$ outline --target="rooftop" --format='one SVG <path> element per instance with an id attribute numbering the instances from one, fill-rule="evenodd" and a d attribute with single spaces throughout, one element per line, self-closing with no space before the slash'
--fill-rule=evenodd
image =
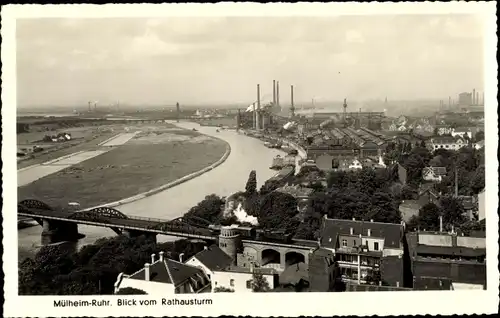
<path id="1" fill-rule="evenodd" d="M 216 245 L 212 245 L 193 256 L 197 259 L 208 268 L 212 271 L 219 270 L 223 269 L 230 265 L 232 261 L 231 257 L 223 251 Z"/>
<path id="2" fill-rule="evenodd" d="M 158 261 L 151 265 L 149 269 L 150 273 L 149 281 L 178 285 L 190 278 L 193 277 L 199 276 L 203 277 L 204 275 L 201 269 L 178 262 L 171 259 L 166 259 L 163 261 Z M 130 279 L 145 280 L 145 267 L 137 272 L 128 277 Z"/>
<path id="3" fill-rule="evenodd" d="M 351 227 L 353 230 L 353 235 L 357 235 L 368 236 L 368 228 L 371 232 L 370 235 L 374 237 L 384 238 L 385 242 L 384 247 L 389 248 L 400 248 L 403 235 L 403 228 L 401 224 L 396 224 L 376 222 L 351 220 L 334 219 L 324 218 L 321 227 L 321 246 L 329 248 L 336 248 L 336 240 L 339 235 L 351 235 Z"/>

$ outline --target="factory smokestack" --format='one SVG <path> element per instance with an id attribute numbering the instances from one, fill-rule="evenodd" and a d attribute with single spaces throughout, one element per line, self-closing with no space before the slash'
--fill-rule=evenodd
<path id="1" fill-rule="evenodd" d="M 449 108 L 451 108 L 451 96 L 449 96 Z"/>
<path id="2" fill-rule="evenodd" d="M 88 111 L 91 112 L 91 101 L 88 101 Z"/>
<path id="3" fill-rule="evenodd" d="M 239 129 L 241 125 L 241 113 L 239 108 L 237 112 L 236 125 L 236 131 L 239 132 Z"/>
<path id="4" fill-rule="evenodd" d="M 257 84 L 257 109 L 255 113 L 256 113 L 256 130 L 260 130 L 261 127 L 260 120 L 260 84 Z"/>
<path id="5" fill-rule="evenodd" d="M 178 101 L 176 104 L 176 119 L 178 123 L 180 120 L 180 107 Z"/>
<path id="6" fill-rule="evenodd" d="M 476 98 L 476 94 L 475 89 L 473 89 L 472 98 L 472 105 L 476 105 L 477 103 Z"/>
<path id="7" fill-rule="evenodd" d="M 277 81 L 276 86 L 276 102 L 278 107 L 280 107 L 280 100 L 279 85 L 279 81 Z"/>
<path id="8" fill-rule="evenodd" d="M 291 118 L 295 117 L 295 113 L 294 100 L 294 87 L 295 86 L 291 85 L 291 107 L 290 112 Z"/>
<path id="9" fill-rule="evenodd" d="M 476 92 L 476 100 L 475 98 L 476 104 L 474 105 L 480 105 L 479 100 L 479 92 Z"/>
<path id="10" fill-rule="evenodd" d="M 484 107 L 485 103 L 485 96 L 483 91 L 482 96 L 482 104 Z"/>
<path id="11" fill-rule="evenodd" d="M 276 106 L 276 80 L 273 80 L 273 106 Z"/>

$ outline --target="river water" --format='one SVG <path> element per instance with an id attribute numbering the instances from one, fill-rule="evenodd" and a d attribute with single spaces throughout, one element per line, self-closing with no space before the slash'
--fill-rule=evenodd
<path id="1" fill-rule="evenodd" d="M 250 170 L 256 170 L 257 175 L 258 187 L 262 186 L 265 181 L 277 173 L 270 169 L 273 157 L 282 153 L 278 150 L 265 147 L 261 141 L 238 133 L 232 130 L 221 130 L 217 132 L 215 127 L 202 127 L 195 123 L 183 122 L 175 124 L 188 129 L 196 128 L 201 133 L 223 139 L 231 145 L 231 153 L 227 160 L 216 168 L 200 176 L 174 187 L 149 197 L 114 208 L 128 215 L 166 219 L 171 219 L 181 216 L 192 207 L 202 200 L 206 195 L 214 193 L 221 196 L 227 196 L 238 191 L 244 191 Z M 18 230 L 18 246 L 23 255 L 32 255 L 39 249 L 42 229 L 39 225 Z M 79 225 L 79 232 L 86 236 L 77 243 L 81 246 L 92 243 L 97 239 L 116 235 L 111 229 Z M 159 242 L 171 240 L 176 238 L 159 235 L 157 238 Z"/>

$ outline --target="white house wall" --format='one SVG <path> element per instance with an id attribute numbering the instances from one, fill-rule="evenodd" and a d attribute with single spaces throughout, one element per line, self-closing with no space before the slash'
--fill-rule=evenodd
<path id="1" fill-rule="evenodd" d="M 235 292 L 252 292 L 252 289 L 247 288 L 247 282 L 253 279 L 253 275 L 250 273 L 226 272 L 220 271 L 215 271 L 213 275 L 212 284 L 212 293 L 215 288 L 219 287 L 223 287 L 231 289 Z M 274 282 L 273 275 L 262 275 L 267 281 L 271 289 L 275 288 L 274 287 Z M 233 280 L 233 286 L 231 286 L 231 280 Z"/>

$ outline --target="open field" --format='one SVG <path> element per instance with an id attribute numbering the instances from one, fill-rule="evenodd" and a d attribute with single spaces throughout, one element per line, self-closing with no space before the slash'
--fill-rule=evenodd
<path id="1" fill-rule="evenodd" d="M 225 151 L 226 146 L 224 142 L 185 130 L 178 130 L 166 129 L 161 131 L 142 132 L 126 144 L 118 147 L 96 157 L 77 164 L 18 188 L 18 200 L 29 198 L 39 199 L 53 206 L 66 206 L 70 202 L 77 202 L 84 208 L 119 200 L 150 190 L 177 179 L 207 166 L 221 158 Z M 140 127 L 142 131 L 148 127 Z"/>

